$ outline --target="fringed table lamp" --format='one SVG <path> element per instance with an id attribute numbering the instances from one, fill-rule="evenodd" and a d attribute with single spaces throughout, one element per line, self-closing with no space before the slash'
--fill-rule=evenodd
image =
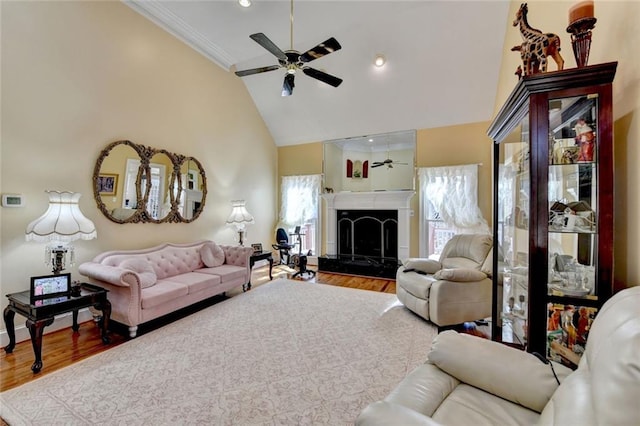
<path id="1" fill-rule="evenodd" d="M 49 195 L 49 205 L 46 212 L 27 226 L 25 236 L 27 241 L 45 242 L 49 243 L 46 248 L 45 257 L 45 264 L 51 266 L 53 274 L 59 274 L 68 266 L 72 266 L 75 260 L 74 249 L 71 242 L 79 239 L 88 240 L 96 238 L 97 234 L 95 226 L 92 221 L 86 218 L 82 213 L 79 207 L 79 200 L 82 194 L 66 191 L 46 191 Z"/>
<path id="2" fill-rule="evenodd" d="M 239 235 L 239 245 L 243 247 L 243 241 L 246 225 L 255 223 L 253 216 L 248 212 L 245 206 L 246 202 L 243 200 L 231 200 L 232 207 L 232 211 L 228 218 L 226 222 L 227 225 L 231 225 L 235 227 Z"/>
<path id="3" fill-rule="evenodd" d="M 579 68 L 587 66 L 590 49 L 592 33 L 591 31 L 595 26 L 597 20 L 594 16 L 594 2 L 591 0 L 580 2 L 571 7 L 569 11 L 569 25 L 566 31 L 571 34 L 571 41 L 577 66 Z"/>

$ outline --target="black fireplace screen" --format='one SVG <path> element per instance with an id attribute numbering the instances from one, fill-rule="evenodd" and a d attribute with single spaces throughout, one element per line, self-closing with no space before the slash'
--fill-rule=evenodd
<path id="1" fill-rule="evenodd" d="M 369 257 L 382 259 L 386 258 L 397 259 L 398 229 L 397 210 L 337 210 L 337 238 L 338 244 L 337 251 L 339 256 Z"/>

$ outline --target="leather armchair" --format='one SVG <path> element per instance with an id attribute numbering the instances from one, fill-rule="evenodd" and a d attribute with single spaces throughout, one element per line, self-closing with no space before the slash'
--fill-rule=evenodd
<path id="1" fill-rule="evenodd" d="M 356 425 L 469 425 L 486 424 L 497 425 L 526 424 L 563 425 L 640 425 L 640 307 L 640 286 L 626 289 L 616 294 L 603 305 L 593 323 L 585 351 L 575 372 L 555 362 L 545 363 L 532 354 L 489 340 L 448 330 L 440 334 L 435 338 L 426 363 L 416 368 L 382 401 L 372 403 L 363 410 L 356 421 Z"/>
<path id="2" fill-rule="evenodd" d="M 396 276 L 396 291 L 398 299 L 410 310 L 440 327 L 443 327 L 486 318 L 491 316 L 492 292 L 492 240 L 491 236 L 482 234 L 467 234 L 453 236 L 445 245 L 439 261 L 421 258 L 409 258 L 398 270 Z"/>

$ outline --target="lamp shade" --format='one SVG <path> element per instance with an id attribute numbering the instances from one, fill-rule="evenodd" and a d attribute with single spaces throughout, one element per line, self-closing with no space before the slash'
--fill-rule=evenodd
<path id="1" fill-rule="evenodd" d="M 240 230 L 244 229 L 247 224 L 251 224 L 255 223 L 253 217 L 247 210 L 245 206 L 246 202 L 243 200 L 231 200 L 232 207 L 232 211 L 227 220 L 226 219 L 226 224 L 236 226 L 237 229 Z"/>
<path id="2" fill-rule="evenodd" d="M 88 240 L 96 238 L 97 234 L 94 223 L 83 215 L 79 207 L 79 200 L 82 194 L 66 191 L 46 191 L 49 195 L 49 205 L 47 211 L 41 216 L 32 222 L 28 224 L 25 233 L 26 241 L 47 242 L 52 241 L 71 242 L 79 239 Z"/>

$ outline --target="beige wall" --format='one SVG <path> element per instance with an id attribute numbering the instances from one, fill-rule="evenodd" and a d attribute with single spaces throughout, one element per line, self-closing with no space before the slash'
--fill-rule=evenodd
<path id="1" fill-rule="evenodd" d="M 640 193 L 637 189 L 640 185 L 640 152 L 638 145 L 640 138 L 640 57 L 637 50 L 640 43 L 640 32 L 637 28 L 640 11 L 640 1 L 623 1 L 601 0 L 595 2 L 596 27 L 593 31 L 589 64 L 619 61 L 613 86 L 614 140 L 615 162 L 614 277 L 616 289 L 640 284 L 640 225 L 637 218 L 640 207 Z M 566 32 L 569 8 L 577 2 L 552 2 L 541 0 L 528 1 L 530 25 L 544 32 L 554 32 L 560 36 L 562 45 L 561 53 L 565 61 L 565 68 L 571 68 L 576 66 L 570 42 L 570 35 Z M 512 1 L 505 44 L 495 110 L 496 113 L 518 81 L 514 73 L 520 62 L 519 53 L 511 52 L 510 48 L 521 43 L 519 30 L 511 25 L 521 1 Z M 553 60 L 548 70 L 556 70 Z"/>
<path id="2" fill-rule="evenodd" d="M 26 201 L 25 208 L 0 208 L 1 265 L 0 290 L 3 308 L 6 304 L 5 294 L 28 289 L 30 276 L 46 274 L 51 270 L 43 264 L 45 243 L 25 242 L 24 231 L 27 225 L 46 210 L 48 199 L 44 189 L 70 190 L 82 193 L 81 209 L 96 225 L 99 236 L 96 240 L 75 243 L 78 264 L 105 250 L 146 247 L 164 242 L 185 242 L 206 238 L 233 245 L 238 233 L 224 225 L 234 199 L 246 199 L 249 211 L 255 216 L 256 224 L 248 228 L 247 241 L 271 244 L 276 211 L 277 151 L 274 142 L 240 79 L 216 65 L 120 2 L 2 2 L 1 6 L 2 108 L 0 189 L 2 193 L 22 193 Z M 191 224 L 115 224 L 104 217 L 93 200 L 91 176 L 97 156 L 109 142 L 126 138 L 134 142 L 194 157 L 201 161 L 208 179 L 208 194 L 203 215 Z M 79 280 L 76 266 L 68 269 Z"/>

